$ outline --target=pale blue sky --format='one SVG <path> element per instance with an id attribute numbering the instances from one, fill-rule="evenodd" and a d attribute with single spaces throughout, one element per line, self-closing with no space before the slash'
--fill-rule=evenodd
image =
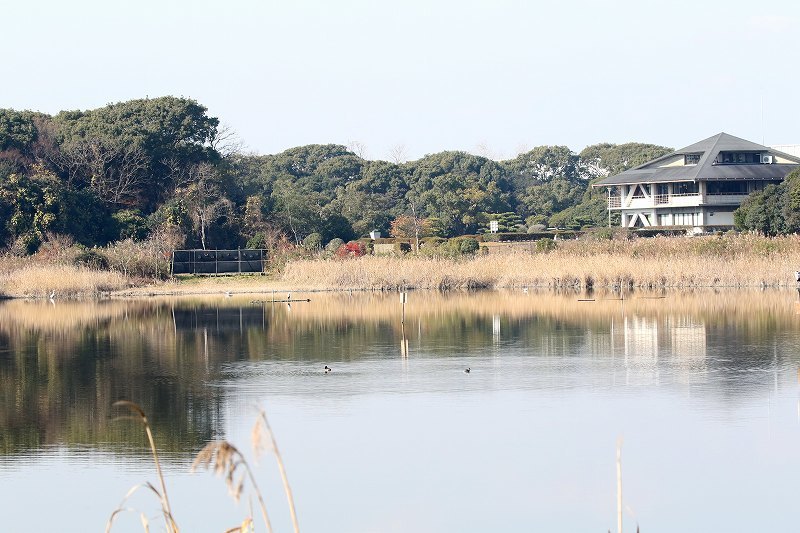
<path id="1" fill-rule="evenodd" d="M 593 143 L 639 141 L 679 147 L 722 131 L 767 144 L 800 144 L 800 3 L 795 0 L 623 1 L 419 0 L 387 2 L 375 0 L 219 1 L 3 0 L 5 53 L 0 106 L 54 113 L 63 109 L 85 109 L 144 96 L 181 95 L 196 99 L 241 135 L 249 150 L 265 154 L 308 143 L 364 143 L 369 158 L 385 158 L 392 147 L 403 144 L 410 158 L 447 149 L 459 149 L 503 158 L 540 144 L 564 144 L 577 151 Z M 761 98 L 765 104 L 762 132 Z"/>

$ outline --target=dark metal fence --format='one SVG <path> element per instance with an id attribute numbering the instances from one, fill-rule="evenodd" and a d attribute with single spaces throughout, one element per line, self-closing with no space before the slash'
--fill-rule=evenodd
<path id="1" fill-rule="evenodd" d="M 172 256 L 172 274 L 206 274 L 259 273 L 264 271 L 265 251 L 257 249 L 242 249 L 238 250 L 174 250 Z"/>

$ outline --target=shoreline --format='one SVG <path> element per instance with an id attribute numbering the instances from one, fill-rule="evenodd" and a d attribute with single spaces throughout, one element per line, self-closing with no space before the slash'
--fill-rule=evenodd
<path id="1" fill-rule="evenodd" d="M 591 240 L 560 241 L 556 250 L 537 252 L 527 246 L 496 249 L 468 257 L 452 258 L 412 255 L 368 255 L 356 258 L 340 259 L 322 256 L 293 259 L 283 264 L 280 271 L 269 275 L 181 276 L 164 281 L 126 276 L 119 272 L 43 261 L 36 258 L 0 258 L 0 298 L 48 298 L 52 293 L 58 299 L 117 298 L 215 294 L 266 294 L 283 291 L 306 292 L 509 289 L 556 290 L 580 290 L 603 289 L 612 291 L 677 289 L 684 290 L 705 289 L 798 288 L 794 273 L 800 270 L 800 236 L 764 237 L 752 235 L 641 238 L 629 241 Z"/>
<path id="2" fill-rule="evenodd" d="M 532 294 L 541 293 L 564 293 L 584 294 L 594 292 L 604 294 L 633 294 L 637 293 L 650 294 L 658 292 L 677 293 L 687 293 L 697 291 L 715 291 L 726 292 L 730 291 L 771 290 L 785 291 L 800 290 L 800 283 L 794 282 L 749 285 L 745 284 L 669 284 L 657 286 L 631 285 L 595 285 L 588 287 L 582 284 L 557 286 L 544 284 L 534 285 L 499 285 L 471 287 L 420 287 L 408 286 L 404 288 L 392 287 L 353 287 L 344 288 L 291 285 L 279 280 L 274 280 L 259 287 L 243 287 L 234 276 L 229 283 L 220 282 L 213 278 L 188 285 L 165 287 L 163 283 L 141 285 L 112 291 L 89 294 L 76 293 L 65 297 L 57 296 L 54 300 L 80 301 L 172 297 L 225 296 L 239 297 L 248 295 L 259 296 L 274 294 L 276 298 L 284 293 L 289 292 L 301 294 L 386 293 L 406 291 L 414 292 L 464 293 L 490 291 L 499 292 L 525 291 L 530 290 Z M 0 301 L 27 300 L 48 300 L 47 295 L 13 295 L 1 294 Z"/>

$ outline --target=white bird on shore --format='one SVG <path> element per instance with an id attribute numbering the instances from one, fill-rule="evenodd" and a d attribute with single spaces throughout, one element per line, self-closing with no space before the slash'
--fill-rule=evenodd
<path id="1" fill-rule="evenodd" d="M 232 295 L 233 294 L 229 291 L 228 291 L 225 293 L 226 297 L 231 297 Z"/>
<path id="2" fill-rule="evenodd" d="M 49 296 L 50 301 L 51 300 L 54 300 L 55 296 L 55 290 L 52 290 Z"/>

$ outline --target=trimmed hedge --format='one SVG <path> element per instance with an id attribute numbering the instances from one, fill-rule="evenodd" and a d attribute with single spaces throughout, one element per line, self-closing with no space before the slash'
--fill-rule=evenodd
<path id="1" fill-rule="evenodd" d="M 632 234 L 642 237 L 669 236 L 679 236 L 686 235 L 687 231 L 691 229 L 691 227 L 686 228 L 678 229 L 662 229 L 642 228 L 633 230 Z"/>
<path id="2" fill-rule="evenodd" d="M 565 230 L 557 230 L 559 231 L 545 232 L 521 233 L 505 233 L 485 234 L 477 237 L 484 242 L 509 242 L 536 241 L 542 239 L 552 239 L 556 236 L 560 239 L 572 239 L 583 233 L 579 231 Z"/>
<path id="3" fill-rule="evenodd" d="M 427 237 L 420 239 L 420 247 L 427 246 L 439 246 L 449 241 L 448 239 L 440 237 Z"/>

